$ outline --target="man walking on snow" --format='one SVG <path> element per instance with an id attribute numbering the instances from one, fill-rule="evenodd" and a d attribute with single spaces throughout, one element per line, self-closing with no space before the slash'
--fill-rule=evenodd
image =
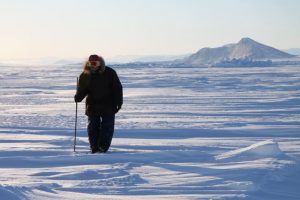
<path id="1" fill-rule="evenodd" d="M 115 115 L 121 108 L 123 103 L 123 96 L 122 85 L 115 70 L 109 67 L 105 66 L 105 61 L 101 56 L 95 55 L 91 55 L 86 63 L 84 64 L 83 71 L 80 75 L 76 94 L 74 98 L 76 102 L 81 102 L 86 96 L 86 114 L 88 117 L 88 125 L 87 129 L 90 146 L 92 153 L 100 152 L 104 153 L 108 151 L 112 140 L 114 131 Z"/>

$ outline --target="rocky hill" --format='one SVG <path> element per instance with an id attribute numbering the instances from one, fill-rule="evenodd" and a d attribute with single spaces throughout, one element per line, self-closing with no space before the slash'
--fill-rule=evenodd
<path id="1" fill-rule="evenodd" d="M 253 40 L 249 38 L 242 38 L 238 43 L 225 45 L 221 47 L 215 48 L 204 48 L 195 53 L 183 60 L 185 64 L 197 65 L 201 65 L 206 64 L 211 65 L 225 61 L 228 61 L 238 59 L 263 60 L 289 58 L 294 57 L 294 55 L 289 54 L 272 47 L 262 44 Z"/>

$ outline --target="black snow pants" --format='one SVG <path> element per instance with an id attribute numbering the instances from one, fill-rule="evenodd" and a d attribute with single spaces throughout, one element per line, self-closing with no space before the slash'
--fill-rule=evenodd
<path id="1" fill-rule="evenodd" d="M 88 119 L 88 134 L 90 146 L 92 153 L 99 152 L 107 152 L 111 144 L 111 143 L 113 136 L 114 131 L 115 115 L 111 115 L 109 116 L 89 116 Z"/>

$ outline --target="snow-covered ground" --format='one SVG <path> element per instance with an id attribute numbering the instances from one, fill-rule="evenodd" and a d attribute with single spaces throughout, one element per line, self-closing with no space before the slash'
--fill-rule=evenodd
<path id="1" fill-rule="evenodd" d="M 0 199 L 141 199 L 228 199 L 295 200 L 300 199 L 300 66 L 289 66 L 257 68 L 173 68 L 148 66 L 142 68 L 126 66 L 116 68 L 124 87 L 124 101 L 123 110 L 117 115 L 115 136 L 110 151 L 106 154 L 88 155 L 89 150 L 86 131 L 86 116 L 84 116 L 84 103 L 79 104 L 77 152 L 73 153 L 75 106 L 73 99 L 77 77 L 81 70 L 81 66 L 74 65 L 56 66 L 25 66 L 0 66 Z"/>

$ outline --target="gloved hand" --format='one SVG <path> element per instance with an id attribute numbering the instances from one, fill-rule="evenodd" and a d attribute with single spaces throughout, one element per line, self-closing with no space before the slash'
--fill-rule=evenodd
<path id="1" fill-rule="evenodd" d="M 74 98 L 74 100 L 76 103 L 81 102 L 81 101 L 77 95 L 75 95 Z"/>
<path id="2" fill-rule="evenodd" d="M 115 108 L 115 113 L 119 113 L 117 112 L 121 109 L 122 105 L 117 105 Z"/>

